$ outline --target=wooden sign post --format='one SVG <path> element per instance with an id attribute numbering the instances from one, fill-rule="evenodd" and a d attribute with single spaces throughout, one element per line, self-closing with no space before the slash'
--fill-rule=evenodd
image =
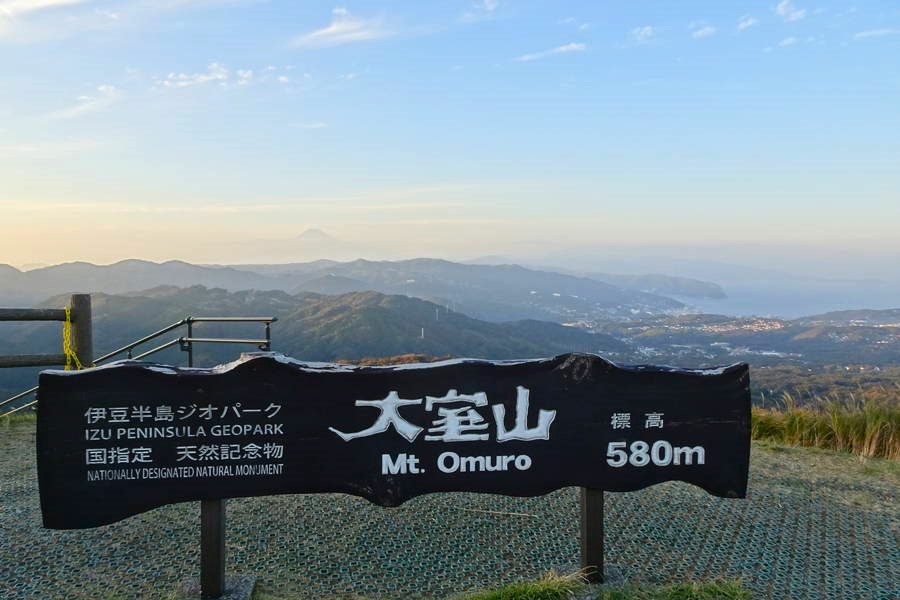
<path id="1" fill-rule="evenodd" d="M 226 559 L 225 536 L 225 501 L 220 499 L 201 500 L 201 571 L 200 578 L 202 599 L 218 599 L 225 591 L 225 573 Z"/>
<path id="2" fill-rule="evenodd" d="M 271 353 L 259 353 L 214 369 L 185 369 L 127 361 L 82 372 L 45 371 L 40 377 L 37 435 L 38 470 L 44 526 L 61 530 L 105 525 L 168 503 L 201 500 L 202 504 L 202 580 L 205 597 L 221 595 L 224 572 L 224 498 L 293 493 L 349 493 L 388 508 L 425 493 L 462 491 L 535 497 L 569 485 L 581 487 L 582 563 L 596 581 L 603 578 L 603 492 L 634 491 L 663 481 L 684 480 L 721 497 L 745 497 L 750 447 L 750 402 L 748 366 L 744 364 L 706 370 L 616 366 L 595 355 L 569 354 L 549 359 L 499 362 L 460 360 L 422 365 L 368 367 L 302 362 Z"/>
<path id="3" fill-rule="evenodd" d="M 581 567 L 589 583 L 600 583 L 604 581 L 604 553 L 605 549 L 604 536 L 604 494 L 603 490 L 587 488 L 581 488 L 580 503 L 580 531 Z"/>

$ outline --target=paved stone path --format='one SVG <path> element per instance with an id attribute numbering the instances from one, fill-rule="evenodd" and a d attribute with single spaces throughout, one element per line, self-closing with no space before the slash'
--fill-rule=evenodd
<path id="1" fill-rule="evenodd" d="M 739 577 L 759 598 L 794 600 L 814 599 L 897 600 L 900 596 L 900 469 L 895 465 L 820 452 L 754 446 L 749 500 L 722 500 L 686 484 L 668 483 L 630 494 L 607 494 L 607 561 L 618 566 L 629 581 L 657 583 Z M 577 490 L 565 489 L 541 498 L 519 499 L 469 493 L 423 496 L 397 509 L 380 509 L 360 499 L 341 495 L 284 496 L 234 500 L 228 502 L 229 572 L 258 574 L 258 590 L 276 598 L 438 598 L 460 591 L 537 578 L 550 569 L 568 573 L 578 568 Z M 190 503 L 158 509 L 107 527 L 77 531 L 53 531 L 41 529 L 34 457 L 33 424 L 0 425 L 0 599 L 171 598 L 181 579 L 197 575 L 199 503 Z"/>

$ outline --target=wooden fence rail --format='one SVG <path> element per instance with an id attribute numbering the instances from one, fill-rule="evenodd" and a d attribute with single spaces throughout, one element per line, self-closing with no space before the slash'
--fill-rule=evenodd
<path id="1" fill-rule="evenodd" d="M 87 294 L 72 294 L 69 307 L 69 316 L 71 323 L 71 348 L 81 365 L 85 367 L 93 366 L 93 348 L 91 296 Z M 52 354 L 0 355 L 0 368 L 62 366 L 67 363 L 66 353 Z M 56 321 L 65 322 L 67 318 L 66 309 L 54 309 L 0 308 L 0 321 Z"/>

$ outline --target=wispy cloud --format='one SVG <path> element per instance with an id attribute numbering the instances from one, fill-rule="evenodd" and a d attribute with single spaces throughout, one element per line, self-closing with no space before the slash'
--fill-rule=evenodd
<path id="1" fill-rule="evenodd" d="M 254 81 L 265 83 L 274 81 L 281 84 L 286 84 L 291 83 L 292 77 L 285 74 L 279 74 L 279 68 L 273 65 L 268 65 L 261 69 L 261 75 L 254 74 Z M 295 66 L 291 65 L 287 65 L 282 68 L 282 72 L 294 72 Z M 310 73 L 304 73 L 299 76 L 305 80 L 311 79 Z"/>
<path id="2" fill-rule="evenodd" d="M 577 43 L 573 42 L 544 51 L 523 55 L 516 58 L 516 61 L 526 62 L 538 60 L 560 54 L 585 51 L 586 47 L 585 43 Z"/>
<path id="3" fill-rule="evenodd" d="M 107 84 L 103 84 L 98 87 L 95 94 L 80 96 L 77 101 L 73 106 L 49 114 L 48 118 L 56 120 L 64 120 L 78 117 L 105 109 L 119 100 L 121 96 L 121 91 L 113 85 Z"/>
<path id="4" fill-rule="evenodd" d="M 758 24 L 760 22 L 754 17 L 749 15 L 745 15 L 739 20 L 737 28 L 741 31 L 745 30 Z"/>
<path id="5" fill-rule="evenodd" d="M 230 71 L 223 65 L 217 62 L 209 63 L 206 72 L 187 74 L 189 73 L 170 73 L 163 79 L 157 82 L 159 86 L 170 88 L 183 88 L 206 84 L 213 83 L 225 86 L 230 79 Z M 252 79 L 252 71 L 243 71 L 243 73 L 249 73 Z"/>
<path id="6" fill-rule="evenodd" d="M 29 143 L 0 144 L 0 158 L 13 159 L 17 158 L 32 159 L 51 159 L 77 155 L 99 147 L 101 143 L 96 140 L 85 139 L 83 140 L 45 141 Z"/>
<path id="7" fill-rule="evenodd" d="M 797 8 L 794 4 L 792 0 L 780 0 L 774 11 L 786 21 L 797 21 L 805 18 L 807 13 L 806 9 Z"/>
<path id="8" fill-rule="evenodd" d="M 53 212 L 78 210 L 111 214 L 157 214 L 180 213 L 203 214 L 227 214 L 307 212 L 310 205 L 317 204 L 325 211 L 339 214 L 365 212 L 395 212 L 404 213 L 409 211 L 467 207 L 475 205 L 471 200 L 440 199 L 430 200 L 419 199 L 423 194 L 440 193 L 454 193 L 455 189 L 464 190 L 474 188 L 469 185 L 462 184 L 457 186 L 416 188 L 412 187 L 393 190 L 374 189 L 355 194 L 323 196 L 302 196 L 279 202 L 226 203 L 196 199 L 190 202 L 164 201 L 151 203 L 78 201 L 38 202 L 20 201 L 0 202 L 4 211 L 12 211 L 22 213 Z M 402 201 L 403 197 L 413 197 L 411 201 Z M 0 144 L 0 157 L 5 147 Z M 81 148 L 73 144 L 72 149 Z"/>
<path id="9" fill-rule="evenodd" d="M 562 19 L 558 21 L 558 24 L 563 25 L 571 25 L 575 27 L 580 31 L 584 31 L 590 28 L 591 24 L 588 22 L 581 22 L 574 17 L 567 17 L 569 18 Z"/>
<path id="10" fill-rule="evenodd" d="M 900 29 L 879 29 L 875 30 L 862 31 L 857 33 L 852 36 L 857 40 L 861 39 L 874 38 L 900 34 Z"/>
<path id="11" fill-rule="evenodd" d="M 462 21 L 467 22 L 477 21 L 491 18 L 500 5 L 500 0 L 476 0 L 469 11 L 464 12 L 461 18 Z"/>
<path id="12" fill-rule="evenodd" d="M 788 47 L 796 44 L 799 40 L 795 37 L 791 36 L 792 37 L 787 37 L 781 40 L 778 44 L 779 47 Z"/>
<path id="13" fill-rule="evenodd" d="M 326 27 L 295 37 L 290 43 L 290 47 L 301 48 L 318 48 L 331 47 L 392 37 L 396 33 L 384 27 L 381 18 L 361 18 L 351 15 L 347 9 L 339 7 L 332 10 L 332 22 Z"/>
<path id="14" fill-rule="evenodd" d="M 5 16 L 9 18 L 14 18 L 21 15 L 41 10 L 63 6 L 78 4 L 85 2 L 87 0 L 0 0 L 0 16 Z"/>
<path id="15" fill-rule="evenodd" d="M 87 0 L 0 0 L 0 38 L 27 37 L 26 32 L 28 32 L 32 13 L 40 13 L 51 9 L 80 4 Z"/>
<path id="16" fill-rule="evenodd" d="M 236 79 L 237 85 L 242 86 L 248 85 L 253 81 L 254 75 L 253 70 L 238 69 L 236 73 L 237 77 Z"/>
<path id="17" fill-rule="evenodd" d="M 166 88 L 177 89 L 208 85 L 214 85 L 220 88 L 231 88 L 270 84 L 291 84 L 292 78 L 283 73 L 294 70 L 293 66 L 287 66 L 280 68 L 273 65 L 269 65 L 256 69 L 246 68 L 230 69 L 225 64 L 218 62 L 212 62 L 207 67 L 206 71 L 194 73 L 178 72 L 171 72 L 164 77 L 156 77 L 154 84 L 155 89 Z M 311 75 L 304 73 L 300 77 L 305 80 L 311 79 Z"/>
<path id="18" fill-rule="evenodd" d="M 113 21 L 117 21 L 121 19 L 121 13 L 116 12 L 97 8 L 94 11 L 94 13 L 101 16 Z"/>
<path id="19" fill-rule="evenodd" d="M 699 39 L 709 37 L 716 33 L 716 28 L 708 25 L 704 25 L 695 29 L 692 33 L 692 38 Z"/>
<path id="20" fill-rule="evenodd" d="M 80 33 L 141 27 L 149 21 L 178 10 L 196 7 L 209 8 L 214 6 L 254 1 L 249 0 L 77 0 L 0 0 L 0 37 L 19 43 L 34 43 L 67 38 Z"/>
<path id="21" fill-rule="evenodd" d="M 283 204 L 266 204 L 262 203 L 246 204 L 207 204 L 186 202 L 173 204 L 151 203 L 95 202 L 45 202 L 37 203 L 14 203 L 3 208 L 17 212 L 32 213 L 59 212 L 63 211 L 96 212 L 107 214 L 168 214 L 172 213 L 195 214 L 232 214 L 265 213 L 295 209 L 299 207 Z"/>
<path id="22" fill-rule="evenodd" d="M 317 129 L 323 129 L 328 127 L 328 123 L 321 121 L 312 121 L 314 122 L 299 123 L 295 124 L 295 127 L 302 129 L 312 130 Z"/>
<path id="23" fill-rule="evenodd" d="M 648 25 L 646 26 L 636 27 L 630 32 L 633 39 L 639 43 L 645 43 L 655 36 L 656 32 L 655 27 Z"/>

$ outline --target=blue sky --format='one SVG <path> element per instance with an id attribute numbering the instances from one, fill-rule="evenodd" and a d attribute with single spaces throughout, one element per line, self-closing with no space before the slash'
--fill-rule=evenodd
<path id="1" fill-rule="evenodd" d="M 397 254 L 467 256 L 507 251 L 522 244 L 717 245 L 736 243 L 900 256 L 900 5 L 892 0 L 853 2 L 798 0 L 762 2 L 531 2 L 520 0 L 346 3 L 216 0 L 0 0 L 0 211 L 0 261 L 16 264 L 84 259 L 104 263 L 127 257 L 237 262 L 222 238 L 286 238 L 311 226 Z"/>

